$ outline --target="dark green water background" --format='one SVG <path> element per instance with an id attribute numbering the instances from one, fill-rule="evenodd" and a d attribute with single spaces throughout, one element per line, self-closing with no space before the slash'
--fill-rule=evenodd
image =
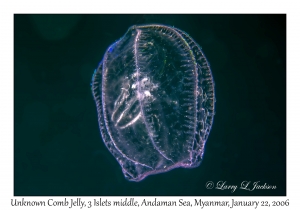
<path id="1" fill-rule="evenodd" d="M 286 195 L 286 15 L 14 15 L 14 195 L 145 195 Z M 176 169 L 166 173 L 150 176 L 138 184 L 124 179 L 121 168 L 102 142 L 98 126 L 96 109 L 90 87 L 93 72 L 102 58 L 107 47 L 122 36 L 131 25 L 144 23 L 160 23 L 174 26 L 189 33 L 202 48 L 211 66 L 214 78 L 217 103 L 213 127 L 207 143 L 203 161 L 199 168 L 191 169 Z M 206 189 L 205 185 L 209 181 L 217 182 L 223 180 L 228 185 L 239 185 L 245 180 L 276 185 L 276 190 L 257 190 L 251 191 L 237 190 L 233 193 L 229 190 Z"/>

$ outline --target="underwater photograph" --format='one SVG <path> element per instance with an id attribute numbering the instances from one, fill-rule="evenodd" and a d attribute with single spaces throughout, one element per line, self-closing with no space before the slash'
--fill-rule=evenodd
<path id="1" fill-rule="evenodd" d="M 14 196 L 286 196 L 286 14 L 14 14 Z"/>

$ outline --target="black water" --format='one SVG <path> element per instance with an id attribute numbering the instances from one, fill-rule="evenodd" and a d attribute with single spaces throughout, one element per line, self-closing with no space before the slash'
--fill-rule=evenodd
<path id="1" fill-rule="evenodd" d="M 98 15 L 48 16 L 14 15 L 14 195 L 172 195 L 286 195 L 286 15 Z M 174 26 L 183 30 L 193 37 L 202 48 L 211 66 L 215 83 L 216 101 L 216 113 L 210 135 L 207 142 L 203 161 L 199 168 L 191 169 L 176 169 L 167 173 L 151 176 L 138 183 L 130 182 L 124 179 L 120 166 L 101 141 L 97 119 L 97 114 L 90 87 L 91 78 L 107 47 L 121 37 L 130 26 L 144 23 L 160 23 Z M 272 190 L 237 190 L 232 194 L 230 190 L 206 189 L 207 181 L 226 181 L 226 185 L 240 185 L 244 181 L 251 181 L 249 188 L 256 180 L 261 185 L 277 186 Z"/>

